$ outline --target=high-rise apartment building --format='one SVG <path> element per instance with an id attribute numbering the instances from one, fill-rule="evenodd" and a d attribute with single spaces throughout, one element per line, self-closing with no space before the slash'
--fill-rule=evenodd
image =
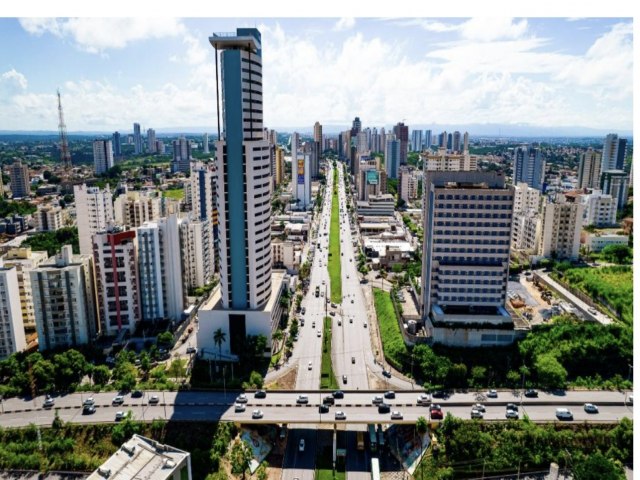
<path id="1" fill-rule="evenodd" d="M 505 307 L 507 290 L 514 194 L 513 187 L 506 185 L 503 174 L 492 172 L 426 172 L 424 180 L 424 243 L 423 247 L 422 292 L 423 319 L 427 332 L 432 332 L 434 342 L 465 346 L 485 346 L 510 343 L 514 340 L 512 320 Z"/>
<path id="2" fill-rule="evenodd" d="M 413 130 L 411 136 L 411 151 L 414 152 L 418 152 L 422 151 L 423 141 L 422 132 L 423 134 L 422 130 Z"/>
<path id="3" fill-rule="evenodd" d="M 477 155 L 469 155 L 468 151 L 460 154 L 450 153 L 444 148 L 439 148 L 437 152 L 427 151 L 419 154 L 424 166 L 424 170 L 429 171 L 477 171 Z"/>
<path id="4" fill-rule="evenodd" d="M 541 196 L 541 191 L 529 186 L 523 182 L 517 183 L 514 188 L 514 212 L 538 212 L 540 208 Z"/>
<path id="5" fill-rule="evenodd" d="M 393 131 L 397 140 L 400 142 L 400 165 L 403 165 L 407 163 L 408 144 L 409 138 L 409 127 L 400 122 L 394 126 Z"/>
<path id="6" fill-rule="evenodd" d="M 602 172 L 614 170 L 625 170 L 625 162 L 627 146 L 627 140 L 619 138 L 617 134 L 607 134 L 604 140 L 600 171 Z"/>
<path id="7" fill-rule="evenodd" d="M 412 167 L 404 166 L 400 168 L 400 172 L 398 186 L 398 197 L 407 202 L 408 202 L 417 198 L 418 180 Z"/>
<path id="8" fill-rule="evenodd" d="M 74 194 L 80 249 L 80 253 L 84 255 L 93 255 L 93 246 L 92 235 L 98 232 L 105 230 L 114 223 L 114 213 L 112 201 L 112 195 L 108 183 L 103 191 L 98 187 L 88 187 L 84 185 L 74 185 Z"/>
<path id="9" fill-rule="evenodd" d="M 213 271 L 215 259 L 214 255 L 216 242 L 218 237 L 218 213 L 216 196 L 217 195 L 215 163 L 193 162 L 190 179 L 191 185 L 191 196 L 192 210 L 194 214 L 193 218 L 208 222 L 207 224 L 211 229 L 211 234 L 203 238 L 203 240 L 211 243 L 205 247 L 207 252 L 206 261 L 212 263 L 203 267 L 204 269 Z"/>
<path id="10" fill-rule="evenodd" d="M 29 272 L 33 293 L 33 303 L 35 314 L 35 321 L 40 350 L 48 350 L 67 347 L 74 347 L 90 343 L 99 331 L 94 274 L 92 265 L 93 259 L 91 255 L 73 255 L 71 245 L 62 246 L 61 252 L 50 261 L 42 264 Z"/>
<path id="11" fill-rule="evenodd" d="M 135 230 L 123 231 L 114 228 L 110 230 L 93 234 L 93 248 L 101 325 L 102 329 L 106 335 L 115 335 L 127 330 L 132 334 L 137 324 L 141 318 L 140 313 L 136 234 Z"/>
<path id="12" fill-rule="evenodd" d="M 23 165 L 20 159 L 14 159 L 13 163 L 10 167 L 10 185 L 13 198 L 26 198 L 30 196 L 30 177 L 28 165 Z"/>
<path id="13" fill-rule="evenodd" d="M 106 173 L 114 164 L 114 158 L 111 140 L 99 140 L 97 139 L 93 141 L 93 151 L 94 167 L 96 175 L 100 175 Z"/>
<path id="14" fill-rule="evenodd" d="M 58 206 L 47 205 L 38 209 L 33 215 L 35 222 L 37 231 L 40 232 L 56 231 L 64 226 L 64 222 L 63 209 Z"/>
<path id="15" fill-rule="evenodd" d="M 281 184 L 284 180 L 285 169 L 284 160 L 284 150 L 281 146 L 276 146 L 275 155 L 275 185 L 277 186 Z"/>
<path id="16" fill-rule="evenodd" d="M 134 134 L 133 132 L 134 152 L 137 155 L 143 153 L 143 139 L 141 133 L 141 129 L 140 124 L 134 122 L 133 126 Z"/>
<path id="17" fill-rule="evenodd" d="M 425 149 L 430 149 L 433 140 L 432 136 L 432 132 L 430 129 L 426 130 L 425 129 L 423 141 L 423 145 Z"/>
<path id="18" fill-rule="evenodd" d="M 171 169 L 172 173 L 179 172 L 189 173 L 190 169 L 190 163 L 192 159 L 191 152 L 191 143 L 183 135 L 179 139 L 172 142 L 173 148 L 173 159 L 171 165 Z"/>
<path id="19" fill-rule="evenodd" d="M 598 190 L 593 190 L 589 193 L 578 194 L 577 201 L 584 206 L 583 215 L 583 226 L 593 225 L 597 227 L 604 227 L 616 225 L 617 204 L 617 200 L 608 194 L 604 194 Z"/>
<path id="20" fill-rule="evenodd" d="M 560 259 L 576 259 L 579 253 L 580 241 L 580 234 L 582 227 L 584 206 L 579 203 L 567 201 L 565 195 L 556 195 L 555 198 L 545 197 L 543 203 L 538 254 L 546 258 L 554 257 Z"/>
<path id="21" fill-rule="evenodd" d="M 114 204 L 114 213 L 115 223 L 122 226 L 126 229 L 136 228 L 140 226 L 145 222 L 158 220 L 161 216 L 161 199 L 157 192 L 151 191 L 127 191 L 116 198 Z"/>
<path id="22" fill-rule="evenodd" d="M 122 145 L 121 134 L 117 131 L 112 134 L 112 138 L 113 152 L 115 157 L 121 157 L 122 155 Z"/>
<path id="23" fill-rule="evenodd" d="M 385 156 L 385 168 L 388 179 L 397 179 L 399 175 L 399 169 L 401 165 L 400 159 L 401 157 L 401 142 L 392 137 L 386 139 Z"/>
<path id="24" fill-rule="evenodd" d="M 204 133 L 203 136 L 203 153 L 205 154 L 209 154 L 210 152 L 209 141 L 209 137 L 208 133 Z"/>
<path id="25" fill-rule="evenodd" d="M 149 128 L 147 131 L 147 149 L 148 153 L 152 154 L 157 153 L 156 133 L 154 129 Z"/>
<path id="26" fill-rule="evenodd" d="M 600 186 L 600 190 L 605 194 L 611 195 L 617 201 L 617 209 L 620 210 L 626 205 L 629 196 L 630 174 L 622 170 L 611 170 L 602 172 Z"/>
<path id="27" fill-rule="evenodd" d="M 209 283 L 213 280 L 215 265 L 215 254 L 214 243 L 211 224 L 209 220 L 192 217 L 188 219 L 181 218 L 178 223 L 180 230 L 180 241 L 182 256 L 183 288 L 185 292 L 197 288 L 202 287 Z"/>
<path id="28" fill-rule="evenodd" d="M 46 251 L 33 251 L 29 248 L 20 248 L 9 249 L 0 259 L 0 264 L 8 268 L 15 267 L 16 271 L 19 290 L 19 297 L 21 308 L 24 327 L 27 331 L 32 331 L 36 329 L 33 299 L 32 287 L 30 279 L 30 271 L 36 268 L 47 261 L 49 257 Z"/>
<path id="29" fill-rule="evenodd" d="M 543 190 L 545 164 L 539 149 L 524 145 L 518 147 L 514 150 L 513 177 L 513 183 L 525 182 L 531 187 L 539 190 Z"/>
<path id="30" fill-rule="evenodd" d="M 590 148 L 580 156 L 581 157 L 578 169 L 578 188 L 582 189 L 587 188 L 599 188 L 600 184 L 601 173 L 600 169 L 602 164 L 602 153 L 591 148 Z"/>
<path id="31" fill-rule="evenodd" d="M 20 304 L 20 299 L 18 282 L 16 268 L 3 266 L 0 263 L 0 359 L 6 358 L 12 354 L 26 349 L 26 342 L 21 309 Z"/>

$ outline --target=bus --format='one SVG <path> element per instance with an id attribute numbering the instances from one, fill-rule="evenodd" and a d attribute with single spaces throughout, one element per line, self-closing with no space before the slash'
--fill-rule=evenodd
<path id="1" fill-rule="evenodd" d="M 375 425 L 369 423 L 368 428 L 370 444 L 370 448 L 372 452 L 376 452 L 377 450 L 377 437 L 375 427 Z"/>
<path id="2" fill-rule="evenodd" d="M 364 450 L 364 434 L 362 431 L 358 431 L 357 434 L 357 450 L 362 451 Z"/>
<path id="3" fill-rule="evenodd" d="M 380 480 L 380 474 L 379 459 L 375 457 L 374 456 L 371 460 L 371 479 L 374 480 Z"/>

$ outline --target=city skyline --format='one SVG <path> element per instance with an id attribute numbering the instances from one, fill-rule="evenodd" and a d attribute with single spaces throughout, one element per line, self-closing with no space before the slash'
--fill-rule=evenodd
<path id="1" fill-rule="evenodd" d="M 16 47 L 0 52 L 0 118 L 0 130 L 55 130 L 57 123 L 55 89 L 60 86 L 68 131 L 129 131 L 134 122 L 154 129 L 201 127 L 215 134 L 215 61 L 207 40 L 210 33 L 231 31 L 235 25 L 257 26 L 263 34 L 264 52 L 265 127 L 311 130 L 318 119 L 328 133 L 359 115 L 366 126 L 389 126 L 403 120 L 407 126 L 489 124 L 541 127 L 571 127 L 615 131 L 633 130 L 632 92 L 632 18 L 480 18 L 466 19 L 426 18 L 355 18 L 181 19 L 140 17 L 113 19 L 2 19 L 3 37 Z M 56 68 L 62 59 L 66 68 Z"/>

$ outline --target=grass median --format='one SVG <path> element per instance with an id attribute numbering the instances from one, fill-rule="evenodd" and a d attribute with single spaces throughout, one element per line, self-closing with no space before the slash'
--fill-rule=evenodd
<path id="1" fill-rule="evenodd" d="M 328 270 L 330 281 L 330 289 L 331 301 L 335 303 L 341 303 L 342 299 L 341 264 L 340 233 L 339 205 L 338 190 L 338 176 L 337 169 L 334 169 L 334 175 L 330 227 L 329 250 Z"/>
<path id="2" fill-rule="evenodd" d="M 402 366 L 403 360 L 409 353 L 403 339 L 392 302 L 390 293 L 378 288 L 373 288 L 374 300 L 375 309 L 382 341 L 385 360 L 395 368 L 402 371 Z"/>
<path id="3" fill-rule="evenodd" d="M 332 366 L 331 352 L 332 332 L 332 326 L 331 317 L 325 317 L 323 327 L 324 332 L 322 342 L 321 373 L 320 388 L 334 390 L 338 389 L 338 385 Z"/>

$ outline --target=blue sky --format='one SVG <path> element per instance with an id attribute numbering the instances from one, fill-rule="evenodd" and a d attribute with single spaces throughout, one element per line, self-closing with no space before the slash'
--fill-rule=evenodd
<path id="1" fill-rule="evenodd" d="M 214 55 L 207 38 L 212 32 L 231 31 L 240 26 L 256 26 L 262 31 L 265 125 L 271 128 L 288 127 L 310 128 L 316 120 L 326 125 L 349 124 L 357 114 L 368 127 L 390 125 L 403 120 L 410 125 L 492 123 L 549 126 L 579 126 L 615 130 L 633 129 L 633 21 L 629 18 L 367 18 L 86 18 L 1 18 L 0 25 L 3 47 L 0 51 L 0 130 L 55 130 L 57 126 L 56 88 L 62 91 L 67 126 L 70 131 L 129 131 L 133 122 L 139 122 L 146 128 L 215 127 Z"/>

